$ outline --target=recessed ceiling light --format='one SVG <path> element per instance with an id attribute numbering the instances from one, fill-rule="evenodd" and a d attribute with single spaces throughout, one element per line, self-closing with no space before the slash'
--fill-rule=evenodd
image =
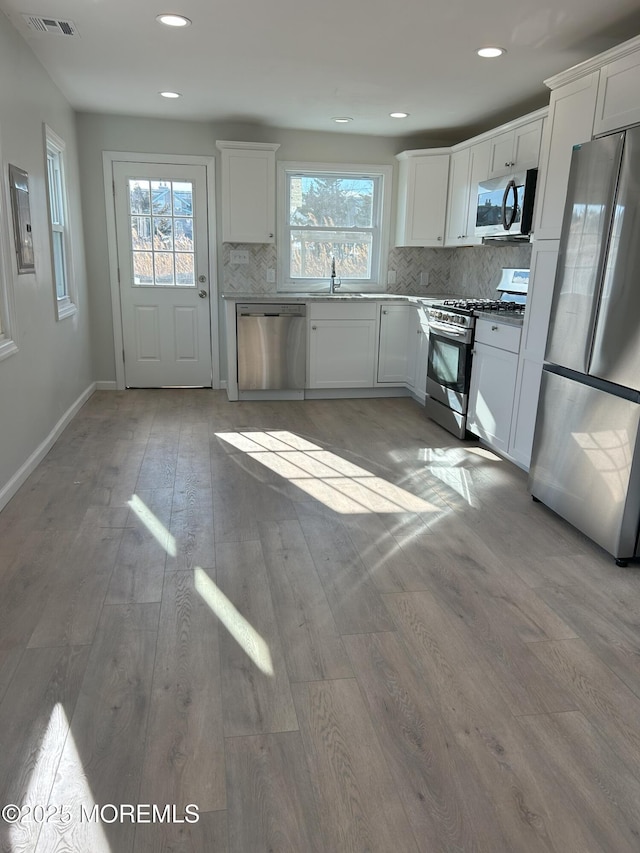
<path id="1" fill-rule="evenodd" d="M 164 13 L 157 16 L 156 21 L 167 26 L 174 27 L 184 27 L 188 26 L 192 23 L 191 20 L 181 15 L 173 13 Z"/>
<path id="2" fill-rule="evenodd" d="M 399 119 L 406 118 L 410 115 L 409 114 L 405 112 L 391 112 L 393 113 L 389 113 L 390 117 Z"/>
<path id="3" fill-rule="evenodd" d="M 479 49 L 476 51 L 479 56 L 483 58 L 496 58 L 506 53 L 505 49 L 498 47 L 487 47 Z"/>
<path id="4" fill-rule="evenodd" d="M 174 99 L 181 97 L 181 94 L 176 92 L 168 91 L 164 91 L 159 93 L 163 98 Z"/>
<path id="5" fill-rule="evenodd" d="M 341 116 L 337 117 L 333 117 L 332 120 L 337 123 L 347 123 L 353 121 L 352 117 L 345 116 L 339 117 Z"/>

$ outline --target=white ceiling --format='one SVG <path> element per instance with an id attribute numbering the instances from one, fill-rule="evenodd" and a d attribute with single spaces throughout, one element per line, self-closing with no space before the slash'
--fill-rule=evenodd
<path id="1" fill-rule="evenodd" d="M 80 111 L 212 121 L 248 122 L 276 127 L 395 136 L 423 135 L 455 141 L 549 102 L 544 79 L 640 33 L 640 3 L 636 0 L 557 0 L 540 5 L 530 0 L 317 0 L 81 0 L 0 0 L 0 5 L 72 105 Z M 79 36 L 32 33 L 23 21 L 22 13 L 69 19 L 78 27 Z M 179 30 L 160 26 L 154 16 L 166 11 L 179 12 L 194 21 L 191 27 Z M 480 60 L 474 50 L 489 43 L 507 48 L 507 54 L 498 60 Z M 157 93 L 168 88 L 182 93 L 180 100 L 166 101 Z M 335 125 L 332 116 L 350 115 L 355 120 L 347 125 Z M 397 109 L 410 113 L 409 119 L 393 120 L 388 114 Z"/>

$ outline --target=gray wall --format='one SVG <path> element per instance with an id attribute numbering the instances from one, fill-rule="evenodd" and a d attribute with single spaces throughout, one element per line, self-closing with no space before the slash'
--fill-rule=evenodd
<path id="1" fill-rule="evenodd" d="M 2 160 L 2 187 L 0 191 L 0 227 L 9 229 L 10 256 L 6 265 L 13 284 L 18 352 L 0 362 L 0 492 L 50 433 L 62 416 L 91 384 L 94 375 L 89 334 L 89 297 L 86 278 L 74 113 L 4 14 L 0 13 L 0 145 Z M 73 262 L 76 280 L 78 313 L 59 322 L 56 318 L 46 201 L 46 160 L 43 131 L 44 121 L 66 142 L 66 162 L 71 224 L 74 241 Z M 7 168 L 10 162 L 28 171 L 36 274 L 17 275 L 13 236 L 6 206 Z"/>

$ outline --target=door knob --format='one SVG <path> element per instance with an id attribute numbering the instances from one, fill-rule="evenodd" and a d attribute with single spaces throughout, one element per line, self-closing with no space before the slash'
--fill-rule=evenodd
<path id="1" fill-rule="evenodd" d="M 207 297 L 207 291 L 203 289 L 200 289 L 198 295 L 203 299 Z"/>

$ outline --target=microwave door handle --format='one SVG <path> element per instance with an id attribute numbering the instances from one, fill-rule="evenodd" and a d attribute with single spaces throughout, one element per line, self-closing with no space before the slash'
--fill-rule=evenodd
<path id="1" fill-rule="evenodd" d="M 504 193 L 502 205 L 502 219 L 503 227 L 507 232 L 512 227 L 517 215 L 517 205 L 518 201 L 517 194 L 517 185 L 513 179 L 508 182 Z M 510 219 L 507 222 L 506 209 L 508 198 L 510 192 L 513 192 L 513 206 Z"/>

